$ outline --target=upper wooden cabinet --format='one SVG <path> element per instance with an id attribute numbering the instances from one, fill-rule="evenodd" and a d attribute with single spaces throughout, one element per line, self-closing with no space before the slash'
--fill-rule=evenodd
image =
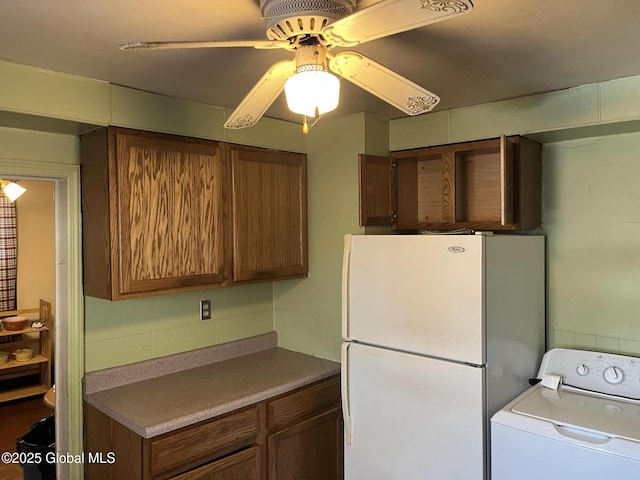
<path id="1" fill-rule="evenodd" d="M 231 206 L 233 258 L 233 283 L 273 279 L 280 279 L 307 276 L 306 174 L 306 155 L 234 145 L 229 145 L 231 178 Z"/>
<path id="2" fill-rule="evenodd" d="M 500 137 L 500 138 L 393 152 L 385 168 L 384 157 L 360 156 L 360 217 L 362 225 L 388 224 L 395 230 L 522 230 L 539 228 L 541 220 L 541 144 L 521 136 Z"/>
<path id="3" fill-rule="evenodd" d="M 108 127 L 81 136 L 81 155 L 83 230 L 83 258 L 85 295 L 116 300 L 223 284 L 227 276 L 223 241 L 224 233 L 225 165 L 222 145 L 216 142 Z"/>
<path id="4" fill-rule="evenodd" d="M 306 155 L 226 144 L 213 141 L 111 127 L 81 135 L 81 150 L 84 286 L 86 295 L 115 300 L 235 284 L 307 276 L 306 185 Z"/>

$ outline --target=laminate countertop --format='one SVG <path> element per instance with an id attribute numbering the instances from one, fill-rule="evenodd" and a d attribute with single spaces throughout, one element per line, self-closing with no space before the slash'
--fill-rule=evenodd
<path id="1" fill-rule="evenodd" d="M 280 348 L 275 347 L 200 366 L 100 390 L 85 393 L 85 400 L 91 405 L 145 438 L 151 438 L 255 403 L 290 391 L 341 372 L 339 363 Z"/>

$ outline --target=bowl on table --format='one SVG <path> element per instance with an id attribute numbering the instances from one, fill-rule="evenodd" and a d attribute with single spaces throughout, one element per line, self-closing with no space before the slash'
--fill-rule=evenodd
<path id="1" fill-rule="evenodd" d="M 2 319 L 3 328 L 9 331 L 14 331 L 21 330 L 25 328 L 28 320 L 26 317 L 16 316 L 12 317 L 9 317 Z"/>

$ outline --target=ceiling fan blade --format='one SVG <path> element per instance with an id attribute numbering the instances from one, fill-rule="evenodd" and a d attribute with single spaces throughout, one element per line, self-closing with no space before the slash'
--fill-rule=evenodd
<path id="1" fill-rule="evenodd" d="M 294 60 L 289 60 L 276 63 L 268 70 L 241 102 L 224 124 L 224 127 L 230 129 L 239 129 L 253 126 L 263 115 L 283 90 L 286 80 L 295 73 L 296 65 Z"/>
<path id="2" fill-rule="evenodd" d="M 474 9 L 471 0 L 383 0 L 335 22 L 323 29 L 322 34 L 329 43 L 339 46 L 350 46 L 421 27 L 459 15 L 469 13 Z"/>
<path id="3" fill-rule="evenodd" d="M 270 49 L 285 48 L 289 46 L 289 43 L 285 41 L 267 40 L 236 40 L 234 41 L 170 41 L 148 42 L 139 42 L 127 43 L 119 45 L 120 50 L 168 49 L 205 48 L 220 47 L 252 47 L 258 49 Z"/>
<path id="4" fill-rule="evenodd" d="M 436 95 L 387 68 L 356 52 L 341 52 L 334 56 L 329 63 L 329 69 L 409 115 L 418 115 L 432 110 L 439 102 L 440 98 Z"/>

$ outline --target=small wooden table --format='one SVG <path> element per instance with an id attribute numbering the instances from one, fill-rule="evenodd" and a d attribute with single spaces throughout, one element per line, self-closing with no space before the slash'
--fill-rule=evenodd
<path id="1" fill-rule="evenodd" d="M 46 406 L 55 410 L 55 386 L 54 386 L 46 392 L 43 398 L 43 401 Z"/>

